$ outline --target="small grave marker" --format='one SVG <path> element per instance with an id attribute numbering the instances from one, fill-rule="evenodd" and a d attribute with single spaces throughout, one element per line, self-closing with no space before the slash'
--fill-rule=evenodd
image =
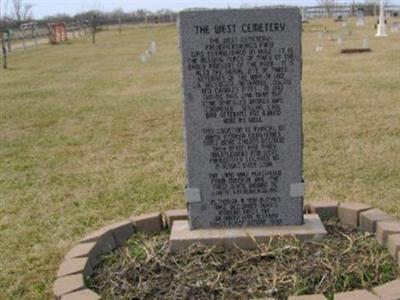
<path id="1" fill-rule="evenodd" d="M 143 53 L 144 54 L 141 54 L 139 58 L 140 60 L 143 64 L 147 62 L 148 58 L 147 60 L 147 55 Z"/>
<path id="2" fill-rule="evenodd" d="M 392 33 L 399 32 L 400 28 L 400 22 L 393 22 L 391 26 L 391 31 Z"/>
<path id="3" fill-rule="evenodd" d="M 151 55 L 152 53 L 152 55 L 156 54 L 156 49 L 157 51 L 156 46 L 156 42 L 154 41 L 153 40 L 150 44 L 149 51 Z"/>
<path id="4" fill-rule="evenodd" d="M 337 38 L 337 43 L 340 47 L 343 43 L 343 39 L 342 35 L 338 35 L 340 36 Z"/>
<path id="5" fill-rule="evenodd" d="M 368 38 L 364 38 L 363 40 L 362 47 L 363 48 L 369 48 Z"/>

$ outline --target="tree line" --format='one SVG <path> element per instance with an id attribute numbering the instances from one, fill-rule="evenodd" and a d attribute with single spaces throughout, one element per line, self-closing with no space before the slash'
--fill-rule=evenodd
<path id="1" fill-rule="evenodd" d="M 34 6 L 29 2 L 25 0 L 0 0 L 0 27 L 5 28 L 18 28 L 23 23 L 36 22 L 39 27 L 45 26 L 49 23 L 62 22 L 70 23 L 77 22 L 82 22 L 95 19 L 99 21 L 102 24 L 113 24 L 119 21 L 124 22 L 135 22 L 148 20 L 152 22 L 157 22 L 157 20 L 164 22 L 167 20 L 176 20 L 176 12 L 168 9 L 162 9 L 154 12 L 143 9 L 139 9 L 131 12 L 126 12 L 121 9 L 116 9 L 110 12 L 106 12 L 98 10 L 91 10 L 75 14 L 76 15 L 60 14 L 46 16 L 40 19 L 35 19 L 32 12 Z"/>

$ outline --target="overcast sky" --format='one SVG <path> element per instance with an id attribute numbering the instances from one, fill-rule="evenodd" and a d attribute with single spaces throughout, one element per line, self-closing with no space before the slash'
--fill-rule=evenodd
<path id="1" fill-rule="evenodd" d="M 273 5 L 277 4 L 296 5 L 313 5 L 317 3 L 317 0 L 266 0 L 262 1 L 242 0 L 219 1 L 203 0 L 190 1 L 186 0 L 179 0 L 171 1 L 163 0 L 155 1 L 149 0 L 145 1 L 139 0 L 25 0 L 34 5 L 33 13 L 35 18 L 40 18 L 44 16 L 59 13 L 75 14 L 87 10 L 96 9 L 106 11 L 111 11 L 117 8 L 121 8 L 125 11 L 131 11 L 143 8 L 154 11 L 164 8 L 168 8 L 172 10 L 179 10 L 190 7 L 200 7 L 221 8 L 229 6 L 233 7 L 238 7 L 244 4 L 257 5 Z"/>

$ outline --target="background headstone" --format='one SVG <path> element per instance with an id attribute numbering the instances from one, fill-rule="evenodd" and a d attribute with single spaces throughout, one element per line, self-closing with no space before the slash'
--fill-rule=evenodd
<path id="1" fill-rule="evenodd" d="M 155 53 L 156 55 L 156 43 L 157 42 L 153 41 L 150 43 L 149 52 L 154 55 Z"/>
<path id="2" fill-rule="evenodd" d="M 337 42 L 340 47 L 343 43 L 343 38 L 341 34 L 338 36 Z"/>
<path id="3" fill-rule="evenodd" d="M 400 30 L 400 22 L 393 22 L 391 28 L 391 32 L 399 32 Z"/>
<path id="4" fill-rule="evenodd" d="M 302 140 L 301 55 L 301 18 L 299 10 L 294 8 L 274 9 L 258 9 L 198 11 L 180 13 L 179 23 L 183 70 L 186 157 L 187 184 L 186 193 L 191 229 L 203 228 L 284 225 L 301 225 L 303 221 Z"/>
<path id="5" fill-rule="evenodd" d="M 368 38 L 364 38 L 363 40 L 362 47 L 363 48 L 369 48 Z"/>
<path id="6" fill-rule="evenodd" d="M 144 54 L 141 54 L 139 58 L 142 63 L 146 63 L 148 59 L 146 54 L 142 53 Z"/>
<path id="7" fill-rule="evenodd" d="M 362 10 L 357 10 L 356 17 L 357 18 L 356 22 L 356 26 L 364 26 L 365 24 L 364 11 Z"/>

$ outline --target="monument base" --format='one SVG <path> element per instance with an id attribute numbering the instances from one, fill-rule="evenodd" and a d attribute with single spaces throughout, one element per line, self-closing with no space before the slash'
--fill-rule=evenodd
<path id="1" fill-rule="evenodd" d="M 175 252 L 189 247 L 194 244 L 200 243 L 209 246 L 221 246 L 225 248 L 231 248 L 236 246 L 242 249 L 252 250 L 256 248 L 257 244 L 269 242 L 272 237 L 295 237 L 301 240 L 321 240 L 327 233 L 318 215 L 314 214 L 304 215 L 304 225 L 296 226 L 268 227 L 229 228 L 205 229 L 189 230 L 189 224 L 187 220 L 183 221 L 175 221 L 173 224 L 170 237 L 170 251 Z"/>

